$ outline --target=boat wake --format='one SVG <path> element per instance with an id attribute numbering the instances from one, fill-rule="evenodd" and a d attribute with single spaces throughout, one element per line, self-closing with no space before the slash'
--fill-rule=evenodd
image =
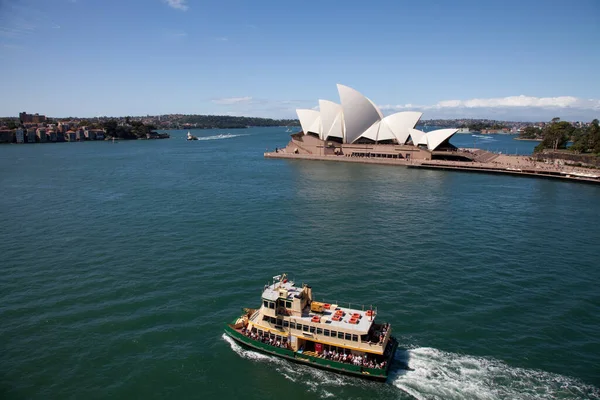
<path id="1" fill-rule="evenodd" d="M 335 373 L 325 373 L 321 370 L 299 364 L 277 357 L 264 354 L 254 350 L 245 348 L 241 346 L 224 333 L 222 337 L 231 347 L 234 352 L 244 358 L 259 362 L 263 362 L 267 363 L 287 379 L 293 382 L 298 383 L 305 384 L 307 390 L 316 394 L 321 398 L 333 397 L 335 395 L 327 390 L 324 386 L 333 387 L 340 387 L 356 381 L 356 379 Z"/>
<path id="2" fill-rule="evenodd" d="M 472 134 L 472 138 L 473 137 L 480 139 L 488 140 L 492 141 L 496 141 L 496 139 L 490 136 L 480 135 Z"/>
<path id="3" fill-rule="evenodd" d="M 243 136 L 248 136 L 248 134 L 232 134 L 229 133 L 225 134 L 221 134 L 210 136 L 202 137 L 198 137 L 199 142 L 200 141 L 205 140 L 203 141 L 212 140 L 228 139 Z"/>
<path id="4" fill-rule="evenodd" d="M 401 369 L 390 371 L 388 382 L 417 399 L 582 399 L 600 399 L 600 389 L 569 377 L 537 370 L 512 367 L 498 360 L 451 353 L 431 348 L 418 348 L 406 351 L 410 366 L 409 370 Z"/>
<path id="5" fill-rule="evenodd" d="M 430 348 L 417 348 L 410 350 L 398 350 L 388 378 L 388 384 L 404 392 L 398 396 L 407 395 L 415 399 L 532 399 L 600 399 L 600 388 L 586 384 L 574 378 L 537 370 L 512 367 L 498 360 L 452 353 Z M 268 364 L 287 379 L 304 386 L 311 392 L 322 398 L 337 396 L 330 391 L 336 392 L 347 386 L 363 387 L 371 391 L 385 390 L 380 383 L 371 382 L 335 373 L 325 373 L 321 370 L 311 367 L 293 363 L 280 358 L 242 347 L 224 333 L 223 338 L 237 354 L 244 358 Z M 381 393 L 388 398 L 391 393 Z"/>

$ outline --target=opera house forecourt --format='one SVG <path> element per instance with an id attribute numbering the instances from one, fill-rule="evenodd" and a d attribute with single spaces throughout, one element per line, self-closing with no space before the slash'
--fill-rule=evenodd
<path id="1" fill-rule="evenodd" d="M 423 113 L 414 111 L 405 111 L 384 116 L 375 103 L 354 89 L 344 85 L 338 84 L 340 104 L 327 100 L 319 100 L 319 109 L 296 109 L 302 131 L 291 134 L 291 139 L 285 148 L 265 153 L 265 158 L 277 158 L 401 165 L 411 168 L 439 169 L 551 178 L 565 180 L 600 183 L 600 173 L 573 166 L 559 165 L 545 165 L 528 156 L 513 156 L 488 152 L 480 149 L 460 149 L 450 143 L 452 137 L 459 129 L 442 129 L 424 132 L 415 128 Z"/>

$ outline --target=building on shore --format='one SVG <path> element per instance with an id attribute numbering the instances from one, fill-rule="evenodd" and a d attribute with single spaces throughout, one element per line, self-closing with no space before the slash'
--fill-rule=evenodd
<path id="1" fill-rule="evenodd" d="M 70 130 L 65 133 L 65 140 L 69 142 L 73 142 L 77 140 L 76 133 L 75 131 L 71 130 Z"/>
<path id="2" fill-rule="evenodd" d="M 24 143 L 25 139 L 24 131 L 22 128 L 18 128 L 17 130 L 16 128 L 15 135 L 16 143 L 20 144 Z"/>
<path id="3" fill-rule="evenodd" d="M 457 133 L 459 129 L 442 129 L 426 132 L 414 129 L 423 114 L 420 112 L 406 111 L 384 116 L 375 103 L 352 88 L 337 84 L 340 100 L 340 104 L 325 100 L 319 100 L 319 110 L 309 109 L 297 109 L 302 131 L 292 134 L 292 139 L 283 151 L 287 153 L 327 156 L 392 158 L 408 160 L 418 159 L 423 160 L 441 159 L 463 161 L 471 161 L 470 152 L 461 152 L 449 142 L 450 138 Z"/>
<path id="4" fill-rule="evenodd" d="M 12 130 L 6 129 L 0 129 L 0 143 L 12 143 L 14 138 L 14 133 Z"/>
<path id="5" fill-rule="evenodd" d="M 36 132 L 37 138 L 40 143 L 44 143 L 48 141 L 47 139 L 46 128 L 37 128 Z"/>
<path id="6" fill-rule="evenodd" d="M 27 130 L 26 137 L 26 142 L 29 143 L 34 143 L 36 142 L 37 132 L 37 128 L 30 127 L 25 129 Z"/>
<path id="7" fill-rule="evenodd" d="M 37 114 L 28 114 L 25 112 L 21 112 L 20 114 L 19 112 L 19 117 L 21 124 L 30 123 L 45 123 L 46 121 L 46 116 Z"/>

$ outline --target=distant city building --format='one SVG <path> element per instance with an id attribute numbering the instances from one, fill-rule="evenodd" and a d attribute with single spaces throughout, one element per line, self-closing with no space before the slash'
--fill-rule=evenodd
<path id="1" fill-rule="evenodd" d="M 27 128 L 26 139 L 27 143 L 35 143 L 37 135 L 36 134 L 37 129 L 32 127 L 28 127 L 30 128 Z"/>
<path id="2" fill-rule="evenodd" d="M 65 140 L 69 142 L 75 142 L 77 139 L 77 135 L 75 131 L 71 130 L 70 130 L 66 132 L 65 136 Z"/>
<path id="3" fill-rule="evenodd" d="M 24 130 L 22 128 L 18 128 L 15 132 L 16 143 L 20 143 L 18 144 L 24 143 L 25 138 L 24 134 Z"/>
<path id="4" fill-rule="evenodd" d="M 42 123 L 46 122 L 46 117 L 45 115 L 33 114 L 28 114 L 25 112 L 21 112 L 19 115 L 20 122 L 23 124 L 28 123 Z"/>
<path id="5" fill-rule="evenodd" d="M 96 129 L 96 140 L 104 140 L 105 138 L 105 131 L 103 130 L 98 129 L 97 131 Z"/>
<path id="6" fill-rule="evenodd" d="M 12 130 L 6 129 L 0 129 L 0 143 L 13 143 L 14 133 Z"/>
<path id="7" fill-rule="evenodd" d="M 38 139 L 40 143 L 44 143 L 48 141 L 47 140 L 46 128 L 37 128 L 36 133 Z"/>
<path id="8" fill-rule="evenodd" d="M 54 129 L 51 129 L 47 130 L 47 137 L 50 142 L 57 142 L 57 135 L 55 130 Z"/>

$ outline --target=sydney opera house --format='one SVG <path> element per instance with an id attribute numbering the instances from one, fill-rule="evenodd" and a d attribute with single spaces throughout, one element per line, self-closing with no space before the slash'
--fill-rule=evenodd
<path id="1" fill-rule="evenodd" d="M 300 109 L 296 110 L 302 128 L 301 132 L 293 133 L 291 142 L 282 150 L 286 153 L 327 156 L 366 157 L 379 157 L 409 160 L 413 159 L 426 160 L 438 159 L 471 161 L 467 153 L 460 152 L 448 141 L 459 129 L 443 129 L 426 132 L 414 129 L 423 113 L 412 111 L 405 111 L 385 116 L 371 100 L 352 88 L 337 84 L 341 104 L 326 100 L 319 100 L 319 110 L 311 109 Z"/>

